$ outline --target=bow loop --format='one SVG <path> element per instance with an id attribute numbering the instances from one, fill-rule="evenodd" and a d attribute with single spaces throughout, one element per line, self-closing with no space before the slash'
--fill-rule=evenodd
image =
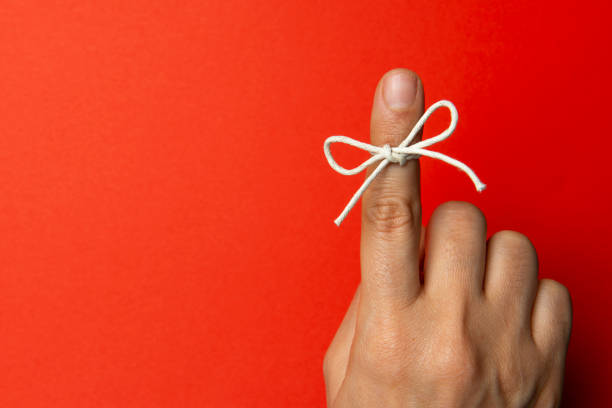
<path id="1" fill-rule="evenodd" d="M 458 113 L 454 105 L 450 101 L 442 100 L 430 106 L 422 116 L 406 138 L 395 148 L 387 144 L 383 146 L 375 146 L 355 140 L 345 136 L 329 136 L 324 143 L 324 152 L 330 166 L 336 171 L 344 175 L 353 175 L 359 173 L 375 162 L 382 161 L 365 181 L 353 196 L 338 218 L 334 221 L 338 227 L 376 176 L 390 163 L 396 163 L 403 166 L 408 160 L 418 159 L 421 155 L 441 160 L 465 172 L 470 178 L 478 191 L 482 191 L 486 187 L 469 167 L 461 162 L 438 152 L 424 149 L 449 137 L 455 130 L 458 119 Z M 357 166 L 351 169 L 347 169 L 337 163 L 331 153 L 330 147 L 331 143 L 343 143 L 360 149 L 369 152 L 372 156 Z M 451 121 L 448 127 L 436 136 L 411 144 L 430 116 L 440 107 L 445 107 L 449 109 L 451 117 Z"/>

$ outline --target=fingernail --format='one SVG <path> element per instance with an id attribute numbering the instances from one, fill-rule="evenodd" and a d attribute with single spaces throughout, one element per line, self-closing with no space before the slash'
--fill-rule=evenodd
<path id="1" fill-rule="evenodd" d="M 415 102 L 417 89 L 417 78 L 414 74 L 404 71 L 399 71 L 385 77 L 383 85 L 383 95 L 386 105 L 391 109 L 397 111 L 401 111 L 411 108 L 414 102 Z"/>

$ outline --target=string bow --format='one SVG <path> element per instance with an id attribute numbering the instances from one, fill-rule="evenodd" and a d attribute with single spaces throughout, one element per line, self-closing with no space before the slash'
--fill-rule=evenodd
<path id="1" fill-rule="evenodd" d="M 473 170 L 463 163 L 457 160 L 438 152 L 424 149 L 448 138 L 455 130 L 458 119 L 458 112 L 452 102 L 445 100 L 441 100 L 430 106 L 422 116 L 406 138 L 396 147 L 391 147 L 387 144 L 383 146 L 376 146 L 358 141 L 345 136 L 329 136 L 324 143 L 324 153 L 331 167 L 340 174 L 347 175 L 356 175 L 377 161 L 381 162 L 352 197 L 342 212 L 333 223 L 339 226 L 370 184 L 389 163 L 396 163 L 403 166 L 408 160 L 418 159 L 421 155 L 443 161 L 465 172 L 470 178 L 479 192 L 487 187 L 482 183 Z M 343 143 L 370 152 L 372 156 L 351 170 L 340 166 L 334 159 L 329 146 L 334 143 Z M 411 145 L 412 141 L 423 127 L 428 118 L 440 107 L 445 107 L 449 109 L 451 117 L 450 125 L 438 135 L 418 142 Z"/>

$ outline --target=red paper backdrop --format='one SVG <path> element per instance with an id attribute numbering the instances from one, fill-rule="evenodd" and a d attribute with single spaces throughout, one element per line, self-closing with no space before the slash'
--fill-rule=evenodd
<path id="1" fill-rule="evenodd" d="M 436 148 L 470 164 L 490 187 L 479 196 L 465 175 L 440 162 L 423 159 L 423 195 L 426 220 L 436 205 L 452 198 L 473 201 L 488 214 L 490 233 L 509 227 L 529 234 L 539 251 L 543 276 L 558 279 L 569 287 L 574 299 L 575 321 L 566 377 L 566 406 L 599 407 L 612 405 L 607 366 L 611 366 L 610 291 L 610 97 L 612 91 L 608 2 L 411 1 L 139 1 L 6 1 L 0 3 L 0 386 L 0 407 L 311 407 L 324 405 L 321 360 L 358 282 L 359 207 L 339 229 L 332 222 L 363 178 L 339 176 L 327 166 L 321 143 L 329 134 L 344 134 L 367 141 L 369 113 L 375 83 L 386 70 L 400 66 L 414 68 L 425 82 L 427 105 L 441 98 L 453 100 L 461 113 L 457 133 Z M 428 127 L 426 136 L 445 126 L 448 117 L 439 113 Z M 348 151 L 344 159 L 355 162 L 363 156 Z"/>

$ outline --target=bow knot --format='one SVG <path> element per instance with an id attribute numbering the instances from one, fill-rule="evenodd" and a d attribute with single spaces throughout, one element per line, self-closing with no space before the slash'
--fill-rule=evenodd
<path id="1" fill-rule="evenodd" d="M 393 152 L 389 144 L 385 144 L 383 147 L 382 152 L 384 156 L 386 159 L 387 160 L 391 162 L 397 161 L 393 155 Z"/>
<path id="2" fill-rule="evenodd" d="M 381 149 L 380 153 L 384 158 L 390 162 L 399 164 L 401 167 L 405 164 L 408 159 L 409 155 L 398 152 L 396 148 L 392 148 L 389 144 L 385 144 Z"/>
<path id="3" fill-rule="evenodd" d="M 324 145 L 324 153 L 331 167 L 336 171 L 344 175 L 355 175 L 377 161 L 382 161 L 365 181 L 353 196 L 338 218 L 334 221 L 338 227 L 376 176 L 390 163 L 397 163 L 403 166 L 407 160 L 418 159 L 421 155 L 441 160 L 465 172 L 470 178 L 478 191 L 484 190 L 486 185 L 481 182 L 473 171 L 464 163 L 438 152 L 427 150 L 426 148 L 447 138 L 454 132 L 458 118 L 458 114 L 454 105 L 450 101 L 442 100 L 430 106 L 422 116 L 406 138 L 396 147 L 391 147 L 388 143 L 381 147 L 361 142 L 345 136 L 331 136 L 326 139 Z M 330 145 L 337 142 L 353 146 L 371 153 L 371 157 L 352 169 L 347 169 L 339 165 L 334 159 L 330 150 Z M 436 136 L 423 140 L 411 145 L 411 143 L 432 113 L 442 106 L 449 109 L 451 116 L 451 122 L 449 127 Z"/>
<path id="4" fill-rule="evenodd" d="M 418 155 L 403 153 L 401 149 L 396 147 L 392 147 L 388 143 L 380 148 L 380 154 L 384 159 L 389 161 L 392 163 L 396 163 L 402 166 L 409 160 L 418 159 Z"/>

